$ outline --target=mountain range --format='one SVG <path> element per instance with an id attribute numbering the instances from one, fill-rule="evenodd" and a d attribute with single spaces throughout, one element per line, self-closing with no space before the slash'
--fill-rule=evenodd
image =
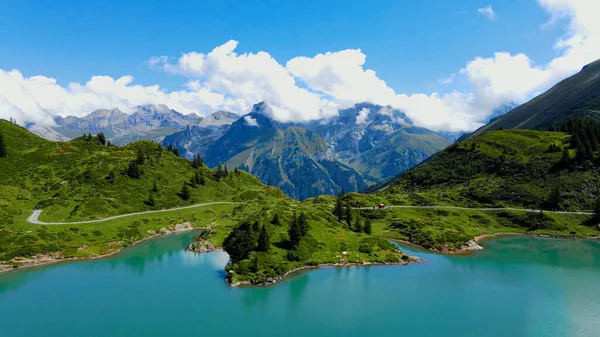
<path id="1" fill-rule="evenodd" d="M 184 115 L 163 105 L 146 105 L 136 107 L 131 115 L 116 109 L 97 110 L 84 117 L 55 117 L 57 128 L 30 126 L 31 131 L 52 140 L 66 140 L 88 133 L 96 134 L 102 131 L 114 145 L 126 144 L 138 139 L 160 141 L 165 146 L 171 145 L 179 150 L 182 156 L 190 159 L 199 153 L 211 168 L 223 164 L 231 168 L 238 167 L 255 175 L 264 183 L 279 187 L 289 196 L 302 200 L 324 194 L 336 194 L 343 190 L 349 192 L 364 190 L 367 186 L 388 180 L 417 165 L 450 144 L 452 139 L 427 129 L 418 127 L 400 110 L 369 103 L 360 103 L 340 111 L 336 117 L 303 123 L 279 122 L 271 118 L 270 106 L 263 102 L 255 105 L 248 114 L 241 116 L 231 112 L 219 111 L 205 117 L 200 117 L 196 114 Z M 493 113 L 498 115 L 513 108 L 504 106 Z"/>
<path id="2" fill-rule="evenodd" d="M 101 132 L 114 144 L 123 145 L 139 139 L 160 140 L 165 136 L 183 129 L 189 125 L 193 125 L 201 121 L 200 117 L 195 114 L 184 115 L 163 105 L 143 105 L 135 107 L 132 113 L 128 114 L 118 109 L 103 109 L 97 110 L 83 117 L 70 116 L 66 117 L 55 116 L 56 126 L 51 128 L 43 128 L 33 125 L 27 127 L 31 131 L 48 139 L 57 140 L 73 139 L 85 133 L 95 134 Z"/>
<path id="3" fill-rule="evenodd" d="M 270 107 L 263 102 L 255 105 L 249 113 L 233 122 L 229 128 L 226 124 L 202 126 L 198 125 L 165 137 L 162 144 L 166 146 L 171 145 L 190 158 L 199 153 L 210 167 L 222 164 L 232 167 L 239 167 L 255 175 L 265 183 L 279 187 L 288 195 L 301 200 L 323 194 L 336 194 L 340 191 L 360 191 L 370 184 L 392 177 L 413 166 L 447 146 L 450 142 L 443 137 L 427 129 L 416 127 L 406 115 L 398 110 L 368 103 L 361 103 L 339 112 L 338 116 L 325 120 L 318 120 L 305 123 L 282 123 L 271 118 Z"/>

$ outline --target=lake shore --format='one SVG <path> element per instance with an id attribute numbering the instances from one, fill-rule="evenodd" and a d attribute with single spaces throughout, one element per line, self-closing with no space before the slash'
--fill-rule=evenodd
<path id="1" fill-rule="evenodd" d="M 352 267 L 360 267 L 383 266 L 408 265 L 408 264 L 422 261 L 423 260 L 417 257 L 410 256 L 410 259 L 406 261 L 382 263 L 383 262 L 365 262 L 359 263 L 355 262 L 351 263 L 326 263 L 315 265 L 308 265 L 295 268 L 269 281 L 255 284 L 248 281 L 239 281 L 233 282 L 227 281 L 230 287 L 266 287 L 275 285 L 280 283 L 299 272 L 307 270 L 315 270 L 324 267 L 335 267 L 339 268 Z"/>
<path id="2" fill-rule="evenodd" d="M 10 263 L 0 264 L 0 273 L 5 273 L 15 270 L 19 270 L 67 262 L 93 260 L 105 258 L 113 256 L 119 253 L 124 249 L 131 247 L 149 240 L 173 234 L 178 234 L 202 228 L 185 227 L 180 229 L 173 228 L 172 230 L 165 230 L 167 231 L 160 230 L 151 235 L 125 246 L 123 246 L 117 249 L 111 250 L 103 254 L 84 257 L 78 257 L 62 258 L 60 253 L 41 254 L 28 258 L 14 259 L 9 262 Z M 14 265 L 14 263 L 23 263 L 19 265 Z"/>
<path id="3" fill-rule="evenodd" d="M 388 240 L 395 242 L 400 243 L 431 252 L 444 255 L 464 255 L 469 254 L 475 251 L 483 250 L 485 248 L 480 244 L 485 241 L 506 236 L 522 236 L 542 238 L 569 239 L 567 240 L 599 240 L 600 236 L 579 237 L 575 236 L 562 236 L 558 235 L 536 234 L 513 232 L 500 232 L 496 233 L 482 234 L 474 237 L 472 241 L 476 243 L 478 248 L 472 245 L 467 245 L 455 250 L 448 250 L 430 249 L 404 240 L 388 238 Z"/>

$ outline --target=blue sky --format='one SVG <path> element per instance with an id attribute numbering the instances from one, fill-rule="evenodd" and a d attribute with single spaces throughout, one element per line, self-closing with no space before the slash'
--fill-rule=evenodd
<path id="1" fill-rule="evenodd" d="M 360 49 L 367 59 L 360 69 L 375 71 L 376 77 L 396 94 L 448 95 L 459 92 L 465 97 L 478 93 L 472 79 L 458 75 L 451 83 L 443 84 L 439 81 L 457 73 L 475 58 L 494 59 L 497 52 L 507 52 L 512 57 L 522 53 L 527 56 L 530 68 L 546 71 L 549 63 L 566 52 L 556 48 L 557 41 L 581 34 L 596 39 L 595 35 L 578 31 L 573 28 L 579 4 L 577 0 L 557 0 L 567 5 L 554 8 L 550 0 L 376 1 L 206 1 L 202 2 L 150 1 L 3 1 L 0 18 L 0 67 L 3 71 L 18 70 L 25 79 L 38 75 L 55 79 L 58 85 L 65 88 L 72 82 L 84 84 L 94 76 L 104 75 L 117 79 L 125 75 L 134 77 L 132 83 L 146 86 L 159 85 L 163 92 L 189 90 L 190 81 L 202 81 L 214 74 L 176 70 L 166 71 L 165 64 L 176 64 L 179 57 L 190 52 L 207 53 L 231 40 L 239 42 L 234 50 L 236 54 L 266 52 L 283 67 L 291 59 L 302 56 L 312 58 L 321 53 Z M 292 74 L 298 85 L 329 98 L 334 97 L 333 105 L 347 105 L 352 102 L 317 84 L 317 79 L 296 74 Z M 563 69 L 514 99 L 522 99 L 582 65 L 573 65 L 568 69 Z M 250 94 L 248 100 L 258 97 L 272 100 L 284 110 L 293 105 L 276 93 L 259 93 Z M 377 103 L 396 104 L 399 108 L 418 110 L 415 103 L 366 95 Z M 226 97 L 237 98 L 244 93 L 214 84 L 201 86 Z M 37 115 L 16 103 L 14 98 L 4 98 L 27 119 Z M 169 56 L 159 67 L 150 67 L 148 61 L 152 56 Z M 490 5 L 495 15 L 493 19 L 477 11 Z M 83 113 L 67 106 L 64 111 L 53 111 L 54 114 Z M 472 107 L 455 108 L 458 103 L 445 103 L 467 115 Z M 583 61 L 600 57 L 587 48 Z M 582 22 L 592 26 L 593 34 L 597 26 L 583 18 Z M 237 102 L 236 106 L 242 110 L 248 104 Z M 548 25 L 552 16 L 562 18 Z M 343 83 L 352 86 L 350 78 Z M 205 105 L 200 113 L 210 110 Z M 474 127 L 463 123 L 460 127 Z M 468 103 L 481 106 L 482 102 Z"/>

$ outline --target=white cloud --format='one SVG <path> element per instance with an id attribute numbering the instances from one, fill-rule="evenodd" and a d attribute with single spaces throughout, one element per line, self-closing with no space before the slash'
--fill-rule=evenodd
<path id="1" fill-rule="evenodd" d="M 258 127 L 259 126 L 257 120 L 254 118 L 250 116 L 246 116 L 245 115 L 244 120 L 248 126 Z"/>
<path id="2" fill-rule="evenodd" d="M 537 0 L 551 17 L 546 25 L 565 23 L 566 33 L 553 45 L 557 57 L 545 64 L 537 64 L 526 55 L 497 52 L 491 57 L 474 57 L 465 66 L 439 83 L 465 82 L 471 86 L 465 92 L 404 94 L 396 92 L 377 76 L 376 72 L 365 67 L 366 55 L 359 49 L 349 49 L 319 54 L 313 57 L 295 57 L 283 65 L 266 52 L 236 54 L 237 41 L 229 41 L 209 52 L 188 52 L 177 58 L 158 56 L 150 58 L 147 62 L 150 67 L 186 77 L 187 82 L 183 90 L 166 92 L 157 85 L 145 86 L 134 84 L 131 75 L 114 79 L 107 76 L 94 76 L 86 84 L 72 83 L 63 87 L 53 79 L 42 76 L 25 77 L 17 70 L 8 71 L 0 70 L 0 117 L 13 117 L 20 121 L 51 125 L 54 115 L 83 115 L 100 108 L 118 108 L 128 113 L 137 104 L 164 104 L 183 113 L 197 112 L 202 115 L 218 110 L 227 110 L 238 113 L 247 113 L 253 104 L 265 100 L 269 105 L 268 114 L 280 121 L 303 121 L 329 117 L 336 114 L 336 110 L 363 101 L 392 106 L 405 112 L 417 125 L 444 131 L 473 130 L 496 106 L 509 101 L 522 102 L 543 91 L 561 79 L 576 72 L 584 65 L 600 57 L 600 22 L 596 16 L 600 9 L 600 2 L 583 0 Z M 363 121 L 364 115 L 359 115 L 357 122 Z"/>
<path id="3" fill-rule="evenodd" d="M 356 118 L 356 124 L 363 124 L 367 122 L 367 121 L 369 113 L 369 110 L 366 108 L 361 109 L 361 110 Z"/>
<path id="4" fill-rule="evenodd" d="M 488 5 L 488 6 L 481 8 L 478 9 L 478 13 L 486 17 L 490 20 L 494 20 L 496 18 L 496 14 L 493 9 L 491 5 Z"/>
<path id="5" fill-rule="evenodd" d="M 183 75 L 195 80 L 198 86 L 208 90 L 239 98 L 247 110 L 251 105 L 260 101 L 265 101 L 272 109 L 272 117 L 280 121 L 306 121 L 335 115 L 337 104 L 322 97 L 318 94 L 298 86 L 293 76 L 267 52 L 237 54 L 233 51 L 237 48 L 238 42 L 232 40 L 215 48 L 207 54 L 194 52 L 186 53 L 179 58 L 176 64 L 170 64 L 166 56 L 154 57 L 149 60 L 149 64 L 154 67 L 160 67 L 169 72 Z"/>
<path id="6" fill-rule="evenodd" d="M 15 118 L 21 123 L 36 123 L 40 125 L 53 125 L 53 116 L 57 115 L 64 116 L 71 115 L 82 116 L 97 109 L 110 108 L 118 108 L 125 112 L 131 112 L 136 105 L 149 104 L 164 104 L 183 113 L 189 113 L 196 112 L 204 115 L 219 109 L 233 109 L 241 105 L 238 101 L 200 87 L 195 87 L 193 82 L 188 85 L 189 90 L 166 93 L 157 86 L 144 86 L 132 84 L 133 80 L 132 76 L 125 76 L 115 79 L 108 76 L 94 76 L 86 84 L 72 83 L 65 87 L 60 86 L 55 79 L 42 76 L 25 77 L 17 70 L 5 71 L 0 69 L 0 117 L 7 119 L 11 117 Z"/>

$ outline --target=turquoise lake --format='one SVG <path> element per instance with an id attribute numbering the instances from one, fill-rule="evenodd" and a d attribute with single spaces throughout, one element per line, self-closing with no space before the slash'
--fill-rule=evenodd
<path id="1" fill-rule="evenodd" d="M 195 254 L 182 250 L 192 240 L 193 232 L 147 241 L 106 259 L 67 263 L 0 274 L 0 337 L 38 336 L 322 336 L 600 336 L 600 242 L 519 237 L 506 237 L 485 242 L 486 250 L 466 256 L 442 256 L 407 247 L 401 248 L 426 260 L 422 263 L 405 266 L 381 266 L 365 268 L 327 268 L 301 273 L 278 285 L 267 288 L 230 288 L 225 284 L 223 268 L 227 261 L 225 253 Z"/>

